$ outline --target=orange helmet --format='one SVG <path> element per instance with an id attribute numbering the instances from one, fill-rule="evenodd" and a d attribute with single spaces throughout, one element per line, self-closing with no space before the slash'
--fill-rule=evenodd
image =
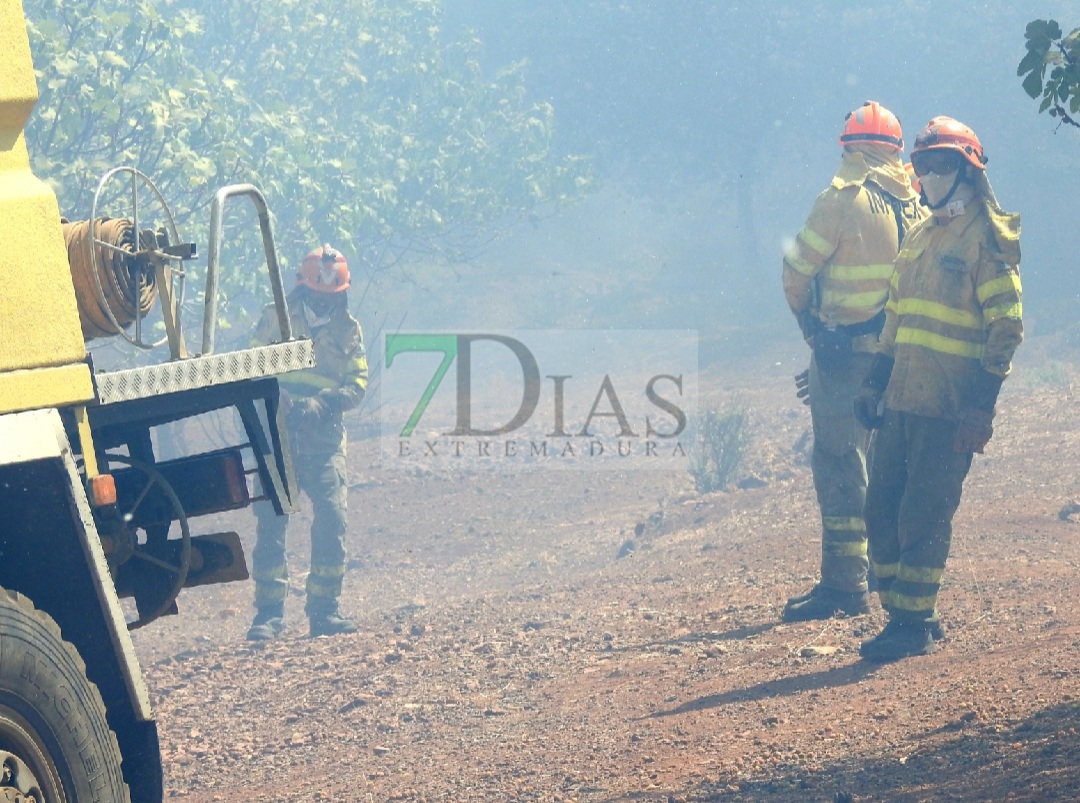
<path id="1" fill-rule="evenodd" d="M 345 257 L 327 243 L 322 246 L 310 252 L 303 260 L 297 278 L 299 284 L 320 293 L 335 293 L 347 290 L 350 285 L 350 275 Z"/>
<path id="2" fill-rule="evenodd" d="M 916 153 L 937 150 L 947 150 L 957 152 L 969 163 L 978 169 L 985 170 L 988 159 L 984 154 L 981 144 L 973 130 L 964 124 L 950 117 L 939 116 L 932 119 L 922 131 L 917 135 L 912 153 L 913 161 L 917 160 Z"/>
<path id="3" fill-rule="evenodd" d="M 845 118 L 846 122 L 839 141 L 842 146 L 858 142 L 866 142 L 883 145 L 898 150 L 903 150 L 904 145 L 902 131 L 899 119 L 890 111 L 875 101 L 866 101 L 863 105 L 849 113 Z"/>

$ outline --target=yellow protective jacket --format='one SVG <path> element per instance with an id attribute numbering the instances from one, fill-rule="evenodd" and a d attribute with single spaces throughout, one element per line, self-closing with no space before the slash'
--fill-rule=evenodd
<path id="1" fill-rule="evenodd" d="M 886 320 L 878 350 L 896 360 L 885 395 L 887 409 L 955 421 L 970 403 L 979 368 L 1003 378 L 1009 373 L 1013 354 L 1023 339 L 1019 236 L 1020 215 L 1005 213 L 981 200 L 971 203 L 966 214 L 950 219 L 931 217 L 910 232 L 897 259 L 886 309 Z"/>
<path id="2" fill-rule="evenodd" d="M 311 338 L 316 364 L 314 368 L 283 374 L 278 383 L 290 396 L 297 398 L 313 396 L 324 389 L 349 391 L 341 396 L 346 402 L 319 422 L 305 422 L 294 439 L 297 452 L 303 454 L 332 451 L 344 445 L 344 429 L 341 412 L 358 406 L 365 393 L 368 381 L 368 367 L 361 326 L 344 305 L 335 310 L 327 323 L 312 330 L 303 314 L 303 306 L 290 295 L 289 307 L 293 336 Z M 279 339 L 279 328 L 274 304 L 265 307 L 253 338 L 256 344 L 266 344 Z"/>
<path id="3" fill-rule="evenodd" d="M 815 316 L 826 325 L 850 325 L 865 322 L 880 312 L 887 298 L 893 263 L 899 249 L 898 213 L 906 231 L 925 216 L 898 157 L 877 165 L 870 165 L 862 152 L 845 152 L 840 167 L 830 185 L 817 197 L 806 223 L 783 259 L 783 286 L 787 302 L 808 336 L 808 316 Z"/>

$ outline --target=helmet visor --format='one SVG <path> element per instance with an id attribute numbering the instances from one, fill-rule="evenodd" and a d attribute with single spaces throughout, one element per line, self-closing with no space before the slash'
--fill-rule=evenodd
<path id="1" fill-rule="evenodd" d="M 948 175 L 959 170 L 966 160 L 962 155 L 954 150 L 945 148 L 940 148 L 913 152 L 911 160 L 912 166 L 916 175 L 920 177 L 930 174 L 943 175 Z"/>

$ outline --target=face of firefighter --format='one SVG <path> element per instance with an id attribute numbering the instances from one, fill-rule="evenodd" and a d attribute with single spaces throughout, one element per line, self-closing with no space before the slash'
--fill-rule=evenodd
<path id="1" fill-rule="evenodd" d="M 975 187 L 965 177 L 962 171 L 941 175 L 929 173 L 921 178 L 922 191 L 932 212 L 940 217 L 950 218 L 965 214 L 966 209 L 975 196 Z"/>
<path id="2" fill-rule="evenodd" d="M 936 207 L 944 201 L 957 183 L 958 173 L 954 171 L 946 174 L 928 173 L 920 178 L 923 191 L 931 208 Z"/>

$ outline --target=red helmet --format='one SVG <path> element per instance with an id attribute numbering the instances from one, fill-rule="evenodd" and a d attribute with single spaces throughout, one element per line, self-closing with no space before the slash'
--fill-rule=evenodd
<path id="1" fill-rule="evenodd" d="M 845 119 L 845 125 L 839 140 L 841 146 L 861 142 L 865 142 L 883 145 L 899 151 L 904 147 L 902 131 L 899 119 L 890 111 L 875 101 L 866 101 L 863 105 L 849 113 Z"/>
<path id="2" fill-rule="evenodd" d="M 913 162 L 917 160 L 917 154 L 928 151 L 945 150 L 956 152 L 977 169 L 984 170 L 988 159 L 984 154 L 982 146 L 973 130 L 959 121 L 947 116 L 939 116 L 932 119 L 922 131 L 917 135 L 912 153 Z"/>
<path id="3" fill-rule="evenodd" d="M 345 257 L 330 245 L 326 244 L 308 253 L 302 262 L 297 278 L 299 284 L 320 293 L 335 293 L 347 290 L 350 285 L 350 275 Z"/>

